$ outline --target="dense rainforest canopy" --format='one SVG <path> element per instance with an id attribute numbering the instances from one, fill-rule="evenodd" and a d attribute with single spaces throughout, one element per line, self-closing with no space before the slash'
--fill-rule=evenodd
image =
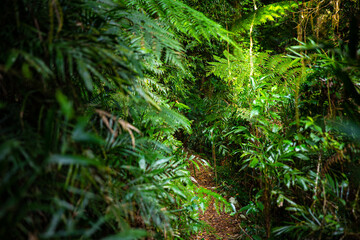
<path id="1" fill-rule="evenodd" d="M 242 216 L 238 234 L 228 239 L 360 239 L 360 47 L 359 43 L 360 3 L 356 0 L 311 0 L 305 1 L 247 0 L 2 0 L 0 16 L 0 239 L 200 239 L 198 233 L 208 228 L 199 217 L 212 203 L 219 213 L 227 212 L 234 216 Z M 208 165 L 214 170 L 215 191 L 198 185 L 194 171 Z"/>

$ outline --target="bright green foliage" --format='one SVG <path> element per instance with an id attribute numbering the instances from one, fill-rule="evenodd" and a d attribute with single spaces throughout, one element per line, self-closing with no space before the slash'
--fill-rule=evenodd
<path id="1" fill-rule="evenodd" d="M 246 94 L 251 94 L 256 95 L 257 89 L 261 89 L 276 86 L 282 93 L 291 93 L 294 89 L 295 83 L 301 76 L 302 70 L 300 60 L 293 60 L 283 55 L 272 55 L 268 53 L 259 53 L 254 58 L 255 70 L 255 75 L 251 78 L 249 78 L 250 72 L 248 51 L 237 51 L 234 56 L 227 52 L 224 52 L 225 58 L 214 57 L 217 62 L 210 62 L 211 68 L 209 74 L 213 74 L 224 80 L 226 84 L 233 86 L 235 93 L 242 92 Z"/>
<path id="2" fill-rule="evenodd" d="M 265 238 L 314 239 L 323 238 L 330 239 L 343 237 L 358 236 L 358 198 L 359 181 L 355 176 L 358 172 L 358 127 L 359 97 L 358 92 L 359 68 L 358 61 L 353 58 L 359 46 L 347 49 L 353 45 L 336 47 L 311 41 L 306 45 L 289 48 L 288 53 L 276 54 L 272 51 L 259 53 L 260 48 L 253 48 L 253 70 L 250 63 L 249 49 L 235 50 L 231 53 L 224 51 L 224 57 L 214 56 L 215 61 L 211 61 L 207 77 L 218 76 L 216 84 L 226 85 L 226 91 L 203 99 L 200 105 L 205 113 L 196 127 L 204 130 L 195 138 L 207 144 L 207 151 L 210 157 L 213 144 L 216 148 L 217 164 L 223 165 L 218 167 L 225 189 L 237 194 L 243 205 L 242 211 L 251 219 L 252 224 L 243 223 L 243 229 L 254 236 Z M 255 15 L 254 26 L 261 26 L 260 15 L 253 14 L 248 23 L 247 31 Z M 296 121 L 296 108 L 298 108 L 300 121 Z M 254 223 L 262 226 L 257 230 L 253 227 Z M 233 168 L 232 174 L 227 172 Z"/>
<path id="3" fill-rule="evenodd" d="M 285 15 L 292 11 L 295 11 L 299 6 L 299 2 L 295 1 L 284 1 L 265 5 L 260 7 L 249 14 L 241 18 L 235 20 L 232 26 L 232 31 L 237 32 L 248 32 L 251 26 L 252 25 L 256 26 L 257 25 L 265 24 L 269 21 L 275 21 L 276 18 L 280 18 Z"/>
<path id="4" fill-rule="evenodd" d="M 155 14 L 162 18 L 167 18 L 170 22 L 177 30 L 190 35 L 199 41 L 202 37 L 208 40 L 212 37 L 215 37 L 231 41 L 227 34 L 228 32 L 222 28 L 219 24 L 207 18 L 200 12 L 196 11 L 179 1 L 159 0 L 161 1 L 150 1 L 128 0 L 127 4 L 136 8 L 137 9 L 142 9 L 149 14 Z"/>
<path id="5" fill-rule="evenodd" d="M 312 44 L 304 47 L 292 47 L 292 58 L 281 55 L 258 54 L 254 60 L 256 67 L 254 77 L 249 79 L 249 62 L 244 54 L 236 56 L 226 54 L 226 59 L 216 58 L 217 62 L 213 62 L 211 72 L 223 79 L 241 95 L 234 94 L 232 107 L 227 107 L 233 114 L 228 114 L 224 110 L 216 112 L 216 119 L 231 117 L 220 124 L 214 119 L 206 118 L 216 127 L 217 154 L 231 160 L 231 165 L 240 171 L 239 176 L 245 183 L 250 181 L 253 188 L 251 197 L 241 210 L 250 216 L 258 216 L 253 220 L 265 227 L 263 231 L 248 230 L 256 234 L 271 237 L 272 224 L 276 224 L 273 219 L 279 217 L 279 213 L 292 216 L 289 218 L 285 217 L 287 226 L 276 227 L 273 232 L 277 235 L 285 234 L 292 239 L 345 236 L 349 233 L 356 233 L 358 223 L 355 217 L 359 211 L 357 207 L 359 182 L 354 175 L 357 170 L 358 143 L 354 134 L 358 126 L 357 116 L 359 108 L 357 103 L 358 95 L 355 85 L 358 78 L 358 64 L 352 61 L 344 54 L 339 54 L 337 49 L 331 50 L 330 56 L 323 54 L 321 46 Z M 328 84 L 325 99 L 321 100 L 316 95 L 310 97 L 305 90 L 306 86 L 316 88 L 315 79 L 333 83 L 333 87 L 347 96 L 354 97 L 343 103 L 339 94 L 331 93 Z M 307 69 L 304 74 L 300 59 L 301 55 L 293 50 L 316 49 L 319 53 L 310 56 L 317 61 L 312 69 Z M 303 118 L 298 126 L 294 123 L 295 93 L 297 83 L 302 85 L 300 107 Z M 316 108 L 324 110 L 331 116 L 336 117 L 331 120 L 320 116 L 316 113 L 305 111 Z M 328 104 L 314 106 L 308 98 Z M 345 106 L 345 117 L 341 116 L 337 106 Z M 335 86 L 336 81 L 342 82 L 344 86 Z M 221 146 L 234 150 L 224 152 Z M 337 104 L 332 98 L 339 99 Z"/>

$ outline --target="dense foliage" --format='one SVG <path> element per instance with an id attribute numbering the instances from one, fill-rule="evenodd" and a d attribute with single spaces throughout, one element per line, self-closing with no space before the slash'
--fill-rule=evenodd
<path id="1" fill-rule="evenodd" d="M 0 12 L 0 223 L 0 236 L 13 239 L 190 239 L 205 226 L 199 220 L 199 211 L 204 211 L 213 198 L 218 209 L 245 216 L 238 234 L 246 233 L 243 238 L 264 239 L 360 239 L 360 94 L 359 2 L 332 0 L 291 1 L 177 0 L 18 0 L 5 2 Z M 213 166 L 220 195 L 197 185 L 190 173 L 190 167 L 198 167 L 199 163 Z M 225 200 L 235 195 L 241 206 L 238 210 Z M 190 150 L 200 153 L 208 162 L 190 154 Z"/>
<path id="2" fill-rule="evenodd" d="M 1 12 L 1 92 L 1 222 L 0 235 L 9 239 L 38 238 L 79 238 L 134 239 L 146 236 L 156 238 L 185 237 L 198 229 L 197 210 L 206 206 L 208 200 L 202 196 L 208 190 L 196 188 L 190 178 L 187 166 L 191 159 L 180 149 L 181 143 L 174 138 L 174 132 L 179 129 L 191 132 L 190 121 L 178 112 L 176 103 L 167 99 L 167 91 L 154 76 L 163 76 L 165 67 L 180 68 L 186 74 L 182 58 L 183 48 L 177 35 L 183 34 L 205 39 L 210 37 L 227 39 L 224 28 L 180 2 L 164 1 L 158 3 L 138 1 L 24 1 L 7 1 Z M 228 204 L 220 195 L 212 194 L 219 202 L 218 206 Z"/>

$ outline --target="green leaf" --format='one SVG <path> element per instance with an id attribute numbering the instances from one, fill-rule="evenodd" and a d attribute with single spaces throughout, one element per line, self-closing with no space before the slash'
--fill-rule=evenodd
<path id="1" fill-rule="evenodd" d="M 263 202 L 258 201 L 257 200 L 256 205 L 260 211 L 263 211 L 264 207 L 265 206 L 261 203 Z"/>
<path id="2" fill-rule="evenodd" d="M 303 160 L 310 160 L 308 159 L 310 158 L 305 155 L 300 153 L 296 153 L 295 155 L 294 153 L 294 156 Z"/>
<path id="3" fill-rule="evenodd" d="M 270 21 L 274 21 L 275 20 L 273 16 L 271 15 L 266 15 L 266 18 L 270 20 Z"/>
<path id="4" fill-rule="evenodd" d="M 249 205 L 247 205 L 243 207 L 238 211 L 241 212 L 242 212 L 247 210 L 251 208 L 252 207 L 249 203 Z"/>
<path id="5" fill-rule="evenodd" d="M 92 143 L 101 145 L 104 144 L 104 141 L 98 136 L 97 135 L 87 131 L 82 127 L 78 126 L 76 126 L 72 133 L 72 139 L 77 142 L 88 143 Z"/>
<path id="6" fill-rule="evenodd" d="M 164 158 L 156 161 L 152 163 L 151 167 L 154 168 L 159 166 L 165 163 L 168 163 L 171 159 L 171 157 L 167 158 Z"/>
<path id="7" fill-rule="evenodd" d="M 5 66 L 5 72 L 6 72 L 10 69 L 17 59 L 19 55 L 19 52 L 17 51 L 11 51 L 11 52 L 6 61 Z"/>
<path id="8" fill-rule="evenodd" d="M 247 131 L 247 128 L 243 126 L 237 126 L 233 132 L 235 133 L 239 133 L 245 131 Z"/>
<path id="9" fill-rule="evenodd" d="M 62 112 L 67 120 L 71 119 L 72 118 L 74 113 L 73 112 L 72 102 L 60 91 L 58 90 L 56 93 L 56 98 L 60 106 Z"/>
<path id="10" fill-rule="evenodd" d="M 142 158 L 143 159 L 140 159 L 139 164 L 140 170 L 141 168 L 144 172 L 146 169 L 146 162 L 144 158 Z"/>
<path id="11" fill-rule="evenodd" d="M 32 74 L 29 64 L 25 63 L 23 63 L 22 66 L 22 72 L 23 76 L 27 79 L 31 79 L 32 78 Z"/>
<path id="12" fill-rule="evenodd" d="M 85 84 L 86 88 L 90 91 L 94 90 L 93 89 L 93 83 L 91 75 L 88 70 L 88 68 L 86 64 L 81 60 L 78 60 L 77 63 L 78 68 L 78 72 Z"/>
<path id="13" fill-rule="evenodd" d="M 257 164 L 259 161 L 259 159 L 257 158 L 253 158 L 249 165 L 251 168 L 254 168 Z"/>
<path id="14" fill-rule="evenodd" d="M 318 142 L 322 139 L 313 133 L 310 134 L 311 139 L 315 142 Z"/>
<path id="15" fill-rule="evenodd" d="M 178 102 L 176 102 L 175 105 L 177 107 L 180 109 L 186 109 L 190 110 L 191 108 L 188 106 L 182 103 Z"/>
<path id="16" fill-rule="evenodd" d="M 309 190 L 308 189 L 307 184 L 306 186 L 307 179 L 303 177 L 299 176 L 296 176 L 297 181 L 301 186 L 304 190 L 305 191 Z"/>
<path id="17" fill-rule="evenodd" d="M 73 155 L 67 155 L 55 154 L 51 154 L 49 158 L 49 163 L 53 164 L 68 165 L 90 165 L 99 166 L 100 164 L 99 162 L 94 160 L 85 158 L 85 157 Z"/>
<path id="18" fill-rule="evenodd" d="M 180 190 L 176 185 L 172 184 L 166 186 L 175 192 L 174 193 L 183 198 L 184 199 L 186 199 L 186 196 L 183 191 Z"/>

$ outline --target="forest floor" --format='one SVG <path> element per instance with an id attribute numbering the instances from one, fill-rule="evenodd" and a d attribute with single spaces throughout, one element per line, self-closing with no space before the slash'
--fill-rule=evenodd
<path id="1" fill-rule="evenodd" d="M 209 225 L 209 229 L 206 232 L 205 230 L 199 233 L 191 239 L 202 240 L 209 240 L 222 239 L 226 240 L 241 239 L 241 234 L 240 219 L 239 214 L 232 216 L 224 212 L 220 212 L 220 216 L 217 212 L 214 206 L 214 202 L 213 199 L 209 206 L 204 213 L 200 209 L 200 220 L 204 222 Z M 215 175 L 213 169 L 209 167 L 199 164 L 200 169 L 195 168 L 195 174 L 191 163 L 190 170 L 192 175 L 196 180 L 199 186 L 221 194 L 221 192 L 217 191 L 217 187 L 215 181 Z"/>

